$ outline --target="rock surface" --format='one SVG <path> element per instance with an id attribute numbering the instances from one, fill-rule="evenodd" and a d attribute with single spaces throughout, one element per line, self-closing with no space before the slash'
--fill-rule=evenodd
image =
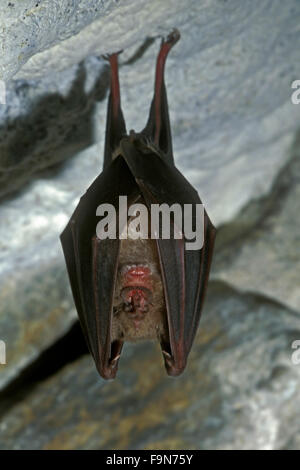
<path id="1" fill-rule="evenodd" d="M 300 397 L 298 392 L 300 383 L 300 367 L 291 362 L 291 342 L 300 336 L 299 317 L 292 311 L 259 297 L 239 294 L 224 284 L 211 283 L 200 329 L 185 373 L 179 378 L 167 378 L 158 348 L 146 343 L 127 346 L 119 366 L 118 378 L 110 383 L 100 379 L 90 358 L 85 356 L 35 388 L 22 402 L 11 409 L 2 417 L 0 427 L 0 449 L 23 449 L 250 449 L 286 449 L 295 447 L 295 439 L 300 430 Z"/>
<path id="2" fill-rule="evenodd" d="M 278 301 L 300 312 L 300 221 L 299 217 L 300 209 L 300 167 L 299 138 L 295 146 L 295 155 L 285 169 L 279 176 L 268 199 L 268 210 L 258 226 L 245 236 L 234 243 L 234 250 L 231 245 L 226 245 L 215 259 L 212 278 L 224 280 L 244 291 L 260 293 Z"/>
<path id="3" fill-rule="evenodd" d="M 165 377 L 158 351 L 144 344 L 131 347 L 120 365 L 119 381 L 107 384 L 99 380 L 90 359 L 83 358 L 65 368 L 34 389 L 20 404 L 11 407 L 2 424 L 0 446 L 6 448 L 155 448 L 299 448 L 299 405 L 295 390 L 299 385 L 299 367 L 291 364 L 291 342 L 299 337 L 299 148 L 300 106 L 291 103 L 291 83 L 300 76 L 299 2 L 262 1 L 189 1 L 184 4 L 178 0 L 140 2 L 65 0 L 60 2 L 21 0 L 0 6 L 0 38 L 3 53 L 0 58 L 0 78 L 6 79 L 6 105 L 0 104 L 0 339 L 7 342 L 7 365 L 0 365 L 0 389 L 7 390 L 21 374 L 41 359 L 41 354 L 68 333 L 76 318 L 58 237 L 81 196 L 101 170 L 106 112 L 108 68 L 99 55 L 124 48 L 120 61 L 122 104 L 128 128 L 139 130 L 145 125 L 152 95 L 155 58 L 159 45 L 155 38 L 176 26 L 183 36 L 170 55 L 166 72 L 175 159 L 179 168 L 197 189 L 214 223 L 219 229 L 213 270 L 214 284 L 189 367 L 182 379 L 172 381 Z M 110 427 L 105 435 L 99 416 L 93 411 L 95 402 Z M 117 423 L 121 423 L 117 436 L 112 435 Z M 233 284 L 236 290 L 224 286 L 223 281 Z M 141 371 L 149 369 L 147 377 Z"/>

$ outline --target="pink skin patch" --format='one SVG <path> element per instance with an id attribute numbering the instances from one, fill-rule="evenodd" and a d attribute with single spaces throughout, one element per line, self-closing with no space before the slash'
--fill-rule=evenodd
<path id="1" fill-rule="evenodd" d="M 152 280 L 151 271 L 149 267 L 145 266 L 134 266 L 125 271 L 123 275 L 122 283 L 124 287 L 135 286 L 139 286 L 152 290 Z"/>
<path id="2" fill-rule="evenodd" d="M 145 316 L 149 309 L 149 304 L 151 303 L 152 293 L 152 281 L 151 270 L 146 266 L 132 266 L 123 273 L 122 280 L 123 289 L 121 294 L 125 304 L 125 310 L 128 314 L 129 318 L 131 318 L 136 328 L 138 330 L 140 322 Z"/>

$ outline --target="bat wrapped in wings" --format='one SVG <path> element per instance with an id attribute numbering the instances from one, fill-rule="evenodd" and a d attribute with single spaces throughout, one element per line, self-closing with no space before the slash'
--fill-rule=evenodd
<path id="1" fill-rule="evenodd" d="M 179 375 L 185 368 L 187 360 L 198 326 L 209 274 L 215 235 L 215 230 L 205 210 L 203 220 L 203 246 L 199 249 L 187 250 L 184 230 L 178 237 L 164 238 L 156 234 L 156 238 L 141 238 L 123 237 L 124 226 L 117 222 L 117 237 L 99 237 L 96 230 L 99 220 L 98 205 L 109 204 L 118 209 L 120 195 L 126 196 L 129 205 L 141 203 L 150 209 L 151 205 L 178 204 L 183 210 L 187 203 L 193 207 L 201 203 L 198 194 L 174 165 L 166 90 L 164 82 L 164 69 L 167 55 L 180 36 L 175 29 L 162 43 L 157 59 L 154 94 L 146 127 L 139 133 L 132 131 L 127 135 L 121 107 L 118 73 L 118 53 L 107 56 L 111 70 L 111 87 L 108 106 L 103 170 L 84 194 L 61 236 L 61 240 L 73 295 L 83 332 L 99 373 L 104 379 L 113 379 L 116 375 L 119 360 L 124 342 L 146 339 L 157 339 L 160 343 L 167 373 L 172 376 Z M 174 219 L 170 217 L 171 225 L 175 225 Z"/>

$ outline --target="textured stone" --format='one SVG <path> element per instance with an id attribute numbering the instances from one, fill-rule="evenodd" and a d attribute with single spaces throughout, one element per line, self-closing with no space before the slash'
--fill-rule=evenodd
<path id="1" fill-rule="evenodd" d="M 71 297 L 67 295 L 69 288 L 65 270 L 58 259 L 49 259 L 48 263 L 41 265 L 26 266 L 7 278 L 2 277 L 1 281 L 0 302 L 2 313 L 0 317 L 0 338 L 6 342 L 6 365 L 0 366 L 0 389 L 6 386 L 9 382 L 17 377 L 20 372 L 38 358 L 41 352 L 69 330 L 75 319 L 75 311 Z"/>
<path id="2" fill-rule="evenodd" d="M 105 96 L 108 83 L 108 69 L 104 65 L 103 61 L 94 57 L 87 59 L 82 63 L 62 72 L 49 75 L 39 80 L 26 81 L 22 80 L 12 81 L 8 84 L 6 93 L 7 105 L 0 105 L 0 198 L 10 195 L 35 177 L 37 173 L 54 166 L 93 144 L 95 140 L 94 133 L 93 115 L 97 101 L 102 100 Z"/>
<path id="3" fill-rule="evenodd" d="M 183 38 L 173 50 L 168 65 L 167 80 L 176 156 L 179 166 L 199 189 L 205 202 L 213 212 L 216 222 L 224 223 L 230 221 L 252 198 L 260 198 L 268 193 L 279 170 L 289 158 L 289 151 L 300 116 L 299 106 L 291 104 L 291 83 L 300 73 L 298 54 L 299 35 L 297 29 L 300 10 L 297 0 L 285 4 L 277 0 L 270 2 L 240 2 L 236 0 L 228 2 L 202 2 L 190 0 L 184 4 L 178 0 L 140 2 L 138 8 L 135 2 L 99 2 L 100 26 L 92 14 L 92 8 L 97 2 L 64 1 L 58 9 L 57 2 L 41 2 L 37 8 L 27 0 L 17 4 L 19 9 L 32 7 L 26 18 L 35 31 L 45 36 L 43 41 L 35 39 L 28 55 L 32 55 L 42 48 L 50 55 L 35 68 L 28 63 L 28 72 L 17 76 L 31 81 L 21 83 L 21 88 L 26 97 L 21 100 L 13 95 L 20 93 L 20 82 L 11 82 L 12 90 L 7 99 L 8 107 L 1 106 L 0 122 L 9 123 L 16 106 L 26 122 L 30 114 L 30 127 L 17 119 L 11 127 L 11 138 L 17 141 L 26 134 L 28 151 L 15 153 L 14 146 L 10 145 L 2 163 L 4 173 L 1 178 L 9 181 L 6 186 L 11 191 L 18 183 L 17 171 L 28 174 L 28 180 L 35 171 L 51 165 L 71 153 L 63 139 L 75 142 L 73 153 L 79 150 L 78 133 L 80 122 L 83 127 L 81 140 L 84 147 L 92 143 L 92 126 L 102 123 L 106 105 L 98 107 L 94 122 L 89 125 L 90 115 L 89 97 L 82 93 L 84 79 L 81 74 L 68 103 L 81 96 L 77 106 L 61 104 L 62 95 L 58 85 L 61 81 L 68 83 L 70 89 L 75 77 L 66 69 L 91 55 L 125 48 L 123 60 L 124 64 L 147 36 L 165 33 L 175 26 L 180 28 Z M 124 110 L 130 126 L 143 127 L 151 98 L 155 49 L 151 47 L 137 63 L 123 68 L 121 78 Z M 6 27 L 14 37 L 22 34 L 23 21 L 19 11 L 15 14 L 9 9 L 11 19 Z M 51 114 L 48 119 L 48 100 L 42 101 L 42 89 L 46 90 L 50 79 L 56 98 L 53 103 L 50 93 Z M 88 65 L 86 81 L 93 80 L 100 72 L 96 62 Z M 4 62 L 11 53 L 16 54 L 6 30 Z M 60 52 L 55 48 L 49 48 L 53 41 L 65 46 L 69 36 L 74 42 Z M 32 113 L 28 93 L 38 104 L 39 113 Z M 51 118 L 53 114 L 62 117 L 56 126 Z M 20 160 L 20 169 L 10 167 L 15 160 Z M 24 169 L 23 159 L 33 162 Z M 63 16 L 62 12 L 71 7 L 70 15 Z M 38 77 L 42 80 L 38 84 L 30 80 Z M 64 72 L 57 74 L 56 83 L 53 74 L 56 70 Z M 41 113 L 44 108 L 45 116 L 41 123 Z M 20 30 L 16 25 L 16 17 L 20 22 Z M 81 32 L 78 18 L 82 18 Z M 129 27 L 134 18 L 135 27 Z M 40 54 L 31 57 L 39 60 Z M 19 128 L 16 137 L 14 127 Z M 23 175 L 20 184 L 27 179 Z M 6 8 L 2 13 L 5 20 Z M 73 128 L 73 138 L 69 138 Z"/>
<path id="4" fill-rule="evenodd" d="M 85 160 L 84 152 L 72 162 L 75 171 L 70 173 L 70 168 L 60 172 L 56 177 L 54 186 L 47 178 L 34 182 L 29 189 L 17 198 L 6 202 L 1 208 L 0 245 L 0 279 L 1 283 L 0 300 L 1 309 L 0 316 L 0 337 L 6 342 L 7 352 L 7 365 L 1 369 L 0 388 L 4 386 L 22 370 L 38 357 L 41 352 L 53 342 L 68 331 L 75 318 L 75 312 L 62 252 L 58 235 L 66 225 L 68 217 L 61 209 L 62 204 L 73 208 L 77 201 L 72 195 L 64 190 L 66 184 L 74 185 L 73 176 L 83 170 L 76 165 L 79 158 L 84 160 L 86 166 L 97 167 L 100 151 L 95 147 L 94 155 L 89 152 L 89 159 Z M 87 179 L 84 184 L 89 185 Z"/>
<path id="5" fill-rule="evenodd" d="M 244 291 L 261 293 L 286 305 L 300 312 L 300 221 L 299 217 L 300 209 L 300 179 L 299 138 L 295 143 L 295 153 L 291 161 L 280 175 L 268 199 L 268 211 L 257 227 L 245 236 L 235 241 L 234 248 L 231 244 L 224 247 L 215 259 L 212 278 L 221 279 Z"/>
<path id="6" fill-rule="evenodd" d="M 0 189 L 2 200 L 0 211 L 0 339 L 7 342 L 8 364 L 1 367 L 0 386 L 4 386 L 37 359 L 42 351 L 67 332 L 74 321 L 75 316 L 58 237 L 79 199 L 101 169 L 106 111 L 107 69 L 97 55 L 122 48 L 120 75 L 123 107 L 129 128 L 141 129 L 146 121 L 152 93 L 157 40 L 140 55 L 139 48 L 147 37 L 168 32 L 172 26 L 180 27 L 182 39 L 170 54 L 166 74 L 176 162 L 184 174 L 196 187 L 215 225 L 228 228 L 226 238 L 219 232 L 220 245 L 253 227 L 269 206 L 261 203 L 273 196 L 273 184 L 291 158 L 296 133 L 299 127 L 300 107 L 291 103 L 291 82 L 300 77 L 299 48 L 299 2 L 265 1 L 190 1 L 183 3 L 178 0 L 138 2 L 89 2 L 90 6 L 100 4 L 99 16 L 91 14 L 86 2 L 39 2 L 38 8 L 28 1 L 13 2 L 18 10 L 7 12 L 8 6 L 1 6 L 0 17 L 5 23 L 5 39 L 0 35 L 3 53 L 0 58 L 1 76 L 7 79 L 7 105 L 0 105 Z M 294 207 L 287 201 L 289 213 L 273 218 L 268 232 L 261 232 L 263 248 L 260 252 L 251 238 L 246 258 L 226 254 L 233 264 L 232 271 L 225 271 L 221 261 L 222 278 L 232 282 L 241 289 L 263 292 L 298 308 L 296 281 L 298 260 L 295 249 L 297 239 Z M 242 420 L 250 422 L 252 446 L 281 446 L 281 439 L 272 440 L 270 422 L 283 433 L 279 420 L 281 416 L 276 404 L 263 415 L 264 407 L 253 400 L 246 419 L 246 399 L 243 394 Z M 185 382 L 165 379 L 160 364 L 152 363 L 153 350 L 141 345 L 136 350 L 149 355 L 148 368 L 156 367 L 157 386 L 144 408 L 150 423 L 156 396 L 165 393 L 160 410 L 166 403 L 171 423 L 177 406 L 176 395 L 181 403 L 180 386 Z M 118 445 L 111 435 L 108 439 L 98 430 L 98 419 L 75 432 L 79 443 L 75 444 L 65 430 L 64 445 L 94 447 Z M 161 434 L 165 447 L 197 447 L 200 441 L 209 448 L 210 425 L 204 424 L 195 439 L 189 433 L 183 442 L 179 425 L 176 442 Z M 116 401 L 114 405 L 124 404 L 124 412 L 129 413 L 138 401 L 134 379 L 141 383 L 147 379 L 139 372 L 129 381 L 130 368 L 125 365 L 119 384 L 128 384 L 126 392 L 131 401 Z M 195 429 L 215 412 L 218 418 L 219 403 L 228 402 L 223 388 L 208 398 L 203 397 L 205 417 L 199 414 Z M 223 438 L 213 446 L 246 446 L 246 432 L 229 428 L 230 444 Z M 3 432 L 3 446 L 26 446 L 40 425 L 33 418 L 34 426 L 23 437 L 19 434 L 14 445 Z M 190 378 L 185 385 L 184 400 L 191 402 L 191 408 L 186 408 L 188 417 L 198 408 Z M 45 447 L 57 434 L 54 417 L 51 426 L 46 428 L 36 446 Z M 83 391 L 85 380 L 98 390 L 94 368 L 90 362 L 86 377 L 80 376 L 78 388 Z M 127 444 L 137 446 L 156 445 L 152 437 L 159 428 L 151 428 L 144 441 L 135 438 Z M 289 400 L 282 412 L 286 429 L 289 418 L 293 424 L 296 407 Z M 266 243 L 278 243 L 285 238 L 283 259 L 274 258 L 274 248 L 266 249 Z M 263 322 L 250 326 L 263 343 L 270 327 Z M 77 369 L 70 367 L 52 381 L 75 380 Z M 137 416 L 132 424 L 124 424 L 121 446 L 126 447 L 125 434 L 139 424 Z M 292 382 L 297 369 L 289 368 L 282 378 Z M 248 259 L 253 256 L 262 271 L 258 276 L 254 260 L 247 276 Z M 263 252 L 272 269 L 268 270 L 257 256 Z M 209 384 L 196 389 L 198 394 L 212 392 Z M 242 253 L 245 248 L 234 241 L 229 247 Z M 116 385 L 101 383 L 101 390 L 115 390 Z M 69 4 L 73 8 L 71 16 L 60 14 Z M 229 332 L 236 327 L 231 316 L 226 327 Z M 62 395 L 57 410 L 57 416 L 66 404 Z M 281 406 L 285 391 L 281 387 L 277 400 Z M 30 415 L 30 407 L 25 400 L 23 412 Z M 228 363 L 235 350 L 229 348 L 227 353 Z M 29 7 L 25 21 L 19 13 Z M 280 284 L 276 278 L 276 269 L 284 279 Z M 285 337 L 280 328 L 276 326 L 278 338 Z M 27 33 L 31 34 L 29 44 L 23 42 Z M 46 174 L 40 171 L 60 164 Z M 267 314 L 270 325 L 276 314 Z M 60 385 L 54 385 L 56 394 L 60 394 Z M 212 435 L 222 421 L 217 419 Z M 48 13 L 40 18 L 41 7 Z M 57 7 L 59 14 L 58 21 L 53 13 Z M 45 397 L 45 388 L 40 388 L 41 397 Z M 97 441 L 92 429 L 102 437 Z M 256 390 L 252 397 L 261 400 Z M 79 363 L 79 369 L 86 366 L 86 362 Z M 269 230 L 280 230 L 276 236 Z M 255 425 L 255 412 L 260 424 Z M 241 366 L 236 373 L 244 374 Z M 270 374 L 265 381 L 273 382 Z M 112 418 L 106 413 L 107 423 Z M 201 378 L 205 385 L 203 368 Z"/>
<path id="7" fill-rule="evenodd" d="M 99 378 L 90 357 L 86 356 L 63 369 L 57 374 L 35 388 L 23 401 L 11 409 L 2 417 L 0 427 L 0 449 L 232 449 L 281 449 L 295 446 L 299 435 L 300 401 L 299 393 L 300 377 L 300 366 L 293 365 L 291 359 L 291 342 L 300 337 L 299 317 L 293 312 L 262 298 L 249 295 L 240 295 L 225 285 L 211 283 L 200 330 L 185 373 L 179 379 L 166 377 L 159 349 L 144 343 L 125 347 L 124 355 L 120 361 L 118 377 L 115 381 L 106 382 Z"/>
<path id="8" fill-rule="evenodd" d="M 3 50 L 0 67 L 2 79 L 10 79 L 21 67 L 25 63 L 34 55 L 52 47 L 53 46 L 78 33 L 96 19 L 104 16 L 117 2 L 109 0 L 91 0 L 87 1 L 77 0 L 20 0 L 16 2 L 2 2 L 0 9 L 1 32 L 0 36 Z M 40 71 L 40 75 L 44 75 L 47 70 Z M 50 65 L 48 71 L 52 70 Z"/>

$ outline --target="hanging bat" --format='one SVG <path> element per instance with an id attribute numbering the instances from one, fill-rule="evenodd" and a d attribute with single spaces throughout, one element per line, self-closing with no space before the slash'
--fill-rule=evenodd
<path id="1" fill-rule="evenodd" d="M 209 274 L 215 235 L 215 230 L 205 210 L 203 231 L 204 239 L 202 249 L 190 250 L 186 248 L 184 232 L 179 238 L 146 238 L 134 239 L 129 236 L 125 238 L 119 235 L 125 230 L 118 222 L 116 238 L 98 238 L 96 229 L 99 219 L 96 208 L 101 204 L 110 204 L 117 209 L 120 195 L 127 197 L 128 205 L 141 203 L 149 208 L 154 204 L 181 205 L 190 204 L 194 207 L 202 203 L 196 191 L 176 168 L 174 162 L 166 91 L 164 81 L 164 70 L 166 59 L 171 48 L 180 38 L 179 32 L 175 29 L 162 43 L 157 59 L 154 94 L 146 127 L 139 133 L 132 131 L 127 135 L 121 107 L 118 72 L 118 52 L 106 57 L 110 64 L 111 73 L 110 94 L 108 104 L 103 170 L 82 197 L 67 226 L 61 235 L 61 240 L 73 295 L 83 332 L 99 373 L 105 379 L 115 378 L 124 341 L 135 341 L 145 339 L 157 339 L 160 343 L 167 373 L 172 376 L 180 375 L 184 369 L 198 326 Z M 176 225 L 173 217 L 170 225 Z M 132 217 L 126 220 L 127 227 Z"/>

